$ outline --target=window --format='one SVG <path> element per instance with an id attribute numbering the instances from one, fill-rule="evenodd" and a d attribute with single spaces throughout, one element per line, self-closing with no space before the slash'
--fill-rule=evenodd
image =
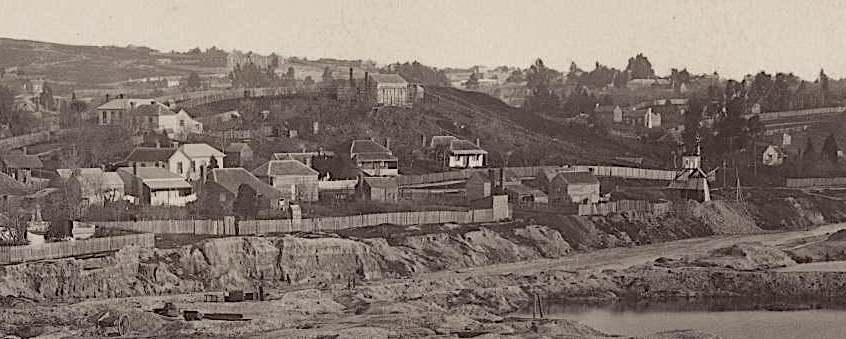
<path id="1" fill-rule="evenodd" d="M 105 122 L 107 121 L 107 111 L 101 111 L 102 115 L 102 121 Z"/>
<path id="2" fill-rule="evenodd" d="M 177 172 L 180 174 L 184 173 L 183 172 L 183 163 L 179 162 L 178 164 L 177 162 Z"/>
<path id="3" fill-rule="evenodd" d="M 196 163 L 193 159 L 191 162 L 191 169 L 196 171 L 197 168 Z"/>
<path id="4" fill-rule="evenodd" d="M 181 127 L 185 127 L 185 122 L 184 120 L 180 120 L 179 122 L 179 126 Z"/>

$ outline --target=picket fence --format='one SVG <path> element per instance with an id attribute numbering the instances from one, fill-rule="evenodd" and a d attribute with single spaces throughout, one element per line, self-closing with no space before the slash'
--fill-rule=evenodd
<path id="1" fill-rule="evenodd" d="M 625 212 L 646 213 L 657 215 L 664 215 L 670 212 L 672 207 L 671 202 L 668 201 L 655 203 L 643 200 L 622 200 L 610 202 L 593 204 L 580 204 L 578 207 L 578 215 L 582 216 L 599 215 L 606 215 Z"/>
<path id="2" fill-rule="evenodd" d="M 831 178 L 790 178 L 786 179 L 786 186 L 791 188 L 814 187 L 842 186 L 846 186 L 846 177 L 833 177 Z"/>
<path id="3" fill-rule="evenodd" d="M 508 167 L 504 169 L 521 178 L 534 178 L 541 170 L 548 169 L 555 169 L 592 172 L 595 176 L 604 177 L 614 177 L 628 179 L 653 180 L 660 181 L 673 181 L 678 173 L 673 170 L 648 169 L 633 167 L 615 166 L 568 165 L 564 166 L 545 166 L 523 167 Z M 468 169 L 457 171 L 416 175 L 401 175 L 397 178 L 399 186 L 403 187 L 466 180 L 475 172 L 486 173 L 492 169 L 485 168 L 480 169 Z M 495 172 L 499 169 L 493 169 Z"/>
<path id="4" fill-rule="evenodd" d="M 328 217 L 296 220 L 292 219 L 262 220 L 246 220 L 235 223 L 226 223 L 220 220 L 166 220 L 126 222 L 92 222 L 98 226 L 109 228 L 129 230 L 138 232 L 162 234 L 232 235 L 254 235 L 274 233 L 306 232 L 311 231 L 335 231 L 345 229 L 386 224 L 406 225 L 446 223 L 468 223 L 491 222 L 495 221 L 493 209 L 479 209 L 466 211 L 438 211 L 398 212 L 358 215 L 339 217 Z"/>
<path id="5" fill-rule="evenodd" d="M 810 109 L 786 111 L 770 112 L 760 113 L 759 116 L 760 121 L 768 121 L 781 119 L 812 116 L 817 115 L 838 114 L 846 111 L 846 107 L 837 106 L 835 107 L 827 107 Z M 752 114 L 748 114 L 743 117 L 749 117 L 753 116 Z"/>
<path id="6" fill-rule="evenodd" d="M 13 246 L 4 246 L 0 247 L 0 265 L 14 264 L 32 261 L 89 255 L 116 251 L 126 246 L 132 245 L 149 248 L 154 246 L 154 234 L 146 233 L 148 234 L 137 234 L 100 238 L 48 243 L 35 245 Z"/>

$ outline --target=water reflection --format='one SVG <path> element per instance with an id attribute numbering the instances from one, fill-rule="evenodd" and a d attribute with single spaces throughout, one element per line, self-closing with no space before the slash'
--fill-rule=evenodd
<path id="1" fill-rule="evenodd" d="M 738 311 L 783 311 L 821 309 L 832 310 L 846 310 L 846 298 L 777 298 L 721 297 L 719 298 L 674 298 L 654 300 L 621 300 L 613 302 L 596 302 L 549 299 L 543 302 L 548 314 L 559 313 L 577 313 L 598 310 L 613 312 L 715 312 Z M 523 311 L 531 314 L 531 306 Z"/>

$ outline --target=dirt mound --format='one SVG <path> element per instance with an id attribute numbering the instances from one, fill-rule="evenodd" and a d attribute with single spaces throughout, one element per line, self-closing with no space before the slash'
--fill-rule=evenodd
<path id="1" fill-rule="evenodd" d="M 731 268 L 737 270 L 751 270 L 768 269 L 796 265 L 796 262 L 785 252 L 775 248 L 758 243 L 741 243 L 725 248 L 718 249 L 713 251 L 706 256 L 693 259 L 692 261 L 698 264 L 703 264 Z"/>
<path id="2" fill-rule="evenodd" d="M 760 232 L 761 230 L 747 213 L 737 206 L 732 206 L 725 201 L 712 201 L 701 203 L 690 202 L 690 212 L 693 217 L 698 219 L 711 228 L 715 234 L 746 234 Z"/>
<path id="3" fill-rule="evenodd" d="M 846 241 L 846 230 L 840 230 L 828 237 L 826 241 Z"/>

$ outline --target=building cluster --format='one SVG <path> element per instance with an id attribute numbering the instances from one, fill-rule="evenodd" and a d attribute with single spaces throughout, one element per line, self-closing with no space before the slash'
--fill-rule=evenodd
<path id="1" fill-rule="evenodd" d="M 338 98 L 343 101 L 354 101 L 379 106 L 411 107 L 412 103 L 422 98 L 423 94 L 423 87 L 419 85 L 409 83 L 408 81 L 398 74 L 372 74 L 369 72 L 355 72 L 354 68 L 348 68 L 348 77 L 345 79 L 336 79 L 335 82 L 336 93 Z"/>

